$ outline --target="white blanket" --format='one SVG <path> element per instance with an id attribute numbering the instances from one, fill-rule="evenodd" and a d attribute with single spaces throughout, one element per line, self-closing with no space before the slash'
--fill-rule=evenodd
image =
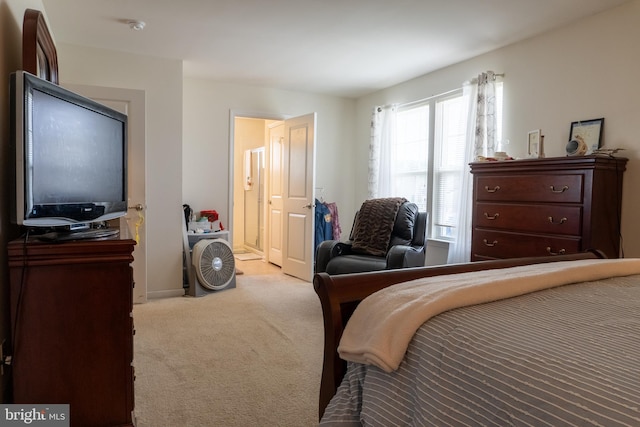
<path id="1" fill-rule="evenodd" d="M 614 259 L 610 260 L 587 260 L 558 262 L 425 278 L 402 283 L 384 289 L 371 295 L 361 302 L 346 325 L 338 349 L 341 359 L 359 363 L 375 365 L 388 372 L 396 370 L 402 361 L 408 345 L 416 331 L 424 322 L 440 313 L 456 308 L 499 300 L 558 286 L 613 277 L 640 274 L 640 259 Z"/>

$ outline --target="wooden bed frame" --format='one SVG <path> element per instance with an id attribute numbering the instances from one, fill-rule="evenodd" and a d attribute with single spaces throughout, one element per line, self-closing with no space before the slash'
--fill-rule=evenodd
<path id="1" fill-rule="evenodd" d="M 323 313 L 325 338 L 324 343 L 324 356 L 319 401 L 319 417 L 321 418 L 330 400 L 334 395 L 346 371 L 346 362 L 339 357 L 337 349 L 343 331 L 347 321 L 360 301 L 372 293 L 394 284 L 419 278 L 499 268 L 505 268 L 524 265 L 584 259 L 601 259 L 606 257 L 601 251 L 589 251 L 579 254 L 552 256 L 507 259 L 428 267 L 424 267 L 389 270 L 367 273 L 358 273 L 330 276 L 325 273 L 316 274 L 313 280 L 314 288 L 320 299 Z"/>

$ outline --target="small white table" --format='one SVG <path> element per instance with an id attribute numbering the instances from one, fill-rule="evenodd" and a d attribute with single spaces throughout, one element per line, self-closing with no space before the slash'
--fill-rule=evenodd
<path id="1" fill-rule="evenodd" d="M 229 230 L 222 230 L 220 231 L 204 233 L 187 233 L 188 243 L 191 250 L 195 244 L 199 241 L 205 239 L 214 239 L 221 238 L 226 240 L 229 242 Z"/>

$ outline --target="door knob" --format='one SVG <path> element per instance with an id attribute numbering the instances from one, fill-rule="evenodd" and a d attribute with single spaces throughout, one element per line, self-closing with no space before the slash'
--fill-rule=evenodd
<path id="1" fill-rule="evenodd" d="M 315 204 L 307 204 L 301 207 L 304 208 L 310 209 L 315 207 Z"/>
<path id="2" fill-rule="evenodd" d="M 133 210 L 139 211 L 143 211 L 144 210 L 144 206 L 141 204 L 137 204 L 133 206 L 129 206 L 128 209 Z"/>

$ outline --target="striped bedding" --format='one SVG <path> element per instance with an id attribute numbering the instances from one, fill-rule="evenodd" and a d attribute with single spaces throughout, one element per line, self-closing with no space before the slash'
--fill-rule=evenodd
<path id="1" fill-rule="evenodd" d="M 460 308 L 440 314 L 421 326 L 410 343 L 403 361 L 397 370 L 388 373 L 377 367 L 350 362 L 344 379 L 324 414 L 320 426 L 588 426 L 640 426 L 640 274 L 563 286 L 489 303 Z"/>

